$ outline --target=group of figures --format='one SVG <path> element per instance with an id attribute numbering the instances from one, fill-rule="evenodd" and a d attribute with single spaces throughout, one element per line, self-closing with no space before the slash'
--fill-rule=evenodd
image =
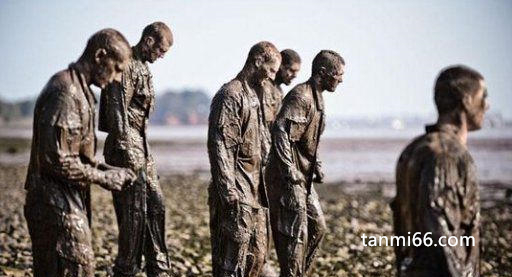
<path id="1" fill-rule="evenodd" d="M 234 79 L 222 86 L 213 99 L 210 111 L 208 134 L 208 149 L 213 179 L 209 188 L 210 221 L 212 248 L 213 276 L 260 276 L 267 256 L 270 238 L 273 238 L 279 262 L 281 276 L 306 276 L 311 270 L 316 253 L 326 230 L 326 224 L 313 183 L 322 182 L 323 176 L 317 152 L 320 136 L 325 126 L 324 102 L 322 94 L 325 90 L 333 92 L 343 78 L 345 61 L 339 54 L 330 50 L 320 51 L 313 60 L 311 77 L 305 82 L 296 86 L 283 98 L 281 84 L 289 84 L 300 68 L 300 57 L 295 51 L 288 49 L 279 52 L 272 43 L 264 41 L 256 44 L 250 50 L 243 69 Z"/>
<path id="2" fill-rule="evenodd" d="M 112 29 L 104 29 L 94 34 L 89 40 L 81 57 L 66 69 L 55 74 L 49 81 L 38 98 L 35 106 L 31 155 L 25 187 L 27 191 L 25 213 L 32 244 L 34 276 L 94 276 L 94 256 L 91 245 L 91 209 L 90 186 L 95 183 L 111 191 L 119 229 L 118 252 L 114 267 L 114 276 L 134 276 L 140 271 L 143 255 L 146 264 L 145 268 L 148 276 L 168 276 L 170 261 L 165 241 L 165 210 L 162 192 L 158 182 L 155 163 L 150 153 L 146 132 L 149 113 L 154 109 L 155 95 L 148 64 L 163 56 L 173 44 L 173 35 L 168 26 L 161 22 L 155 22 L 146 27 L 138 44 L 131 47 L 121 33 Z M 96 99 L 89 85 L 94 85 L 102 89 L 99 116 L 99 129 L 108 133 L 104 147 L 105 163 L 96 161 L 95 111 Z"/>
<path id="3" fill-rule="evenodd" d="M 131 48 L 121 32 L 111 29 L 101 30 L 92 36 L 79 60 L 53 76 L 38 97 L 34 113 L 32 148 L 26 183 L 25 214 L 32 242 L 34 276 L 94 276 L 94 255 L 91 245 L 91 205 L 90 186 L 95 183 L 111 191 L 119 228 L 118 251 L 114 267 L 114 276 L 135 276 L 141 269 L 143 256 L 147 276 L 169 276 L 170 262 L 165 240 L 165 208 L 154 160 L 150 153 L 146 131 L 149 115 L 154 107 L 155 95 L 148 65 L 164 55 L 173 44 L 173 33 L 163 22 L 155 22 L 146 27 L 138 44 Z M 281 85 L 289 85 L 300 69 L 301 59 L 295 51 L 288 49 L 279 52 L 271 42 L 262 41 L 253 46 L 241 71 L 234 79 L 223 85 L 213 98 L 210 111 L 207 142 L 212 178 L 209 188 L 210 223 L 213 277 L 263 277 L 269 266 L 265 262 L 273 239 L 282 277 L 308 276 L 312 271 L 316 256 L 327 229 L 314 184 L 324 182 L 318 151 L 320 137 L 325 127 L 324 91 L 334 92 L 343 79 L 345 60 L 336 51 L 322 50 L 313 59 L 310 78 L 292 89 L 285 97 Z M 397 276 L 479 276 L 479 199 L 474 163 L 466 147 L 467 132 L 481 128 L 484 113 L 487 108 L 485 83 L 479 73 L 465 66 L 453 66 L 442 71 L 435 85 L 435 100 L 439 113 L 438 124 L 427 127 L 427 134 L 414 140 L 402 153 L 397 166 L 397 195 L 392 204 L 396 234 L 404 236 L 416 232 L 431 232 L 434 239 L 443 236 L 475 236 L 476 244 L 472 246 L 420 247 L 396 246 Z M 105 163 L 96 161 L 95 110 L 96 99 L 89 85 L 102 88 L 98 129 L 108 133 L 104 148 Z"/>

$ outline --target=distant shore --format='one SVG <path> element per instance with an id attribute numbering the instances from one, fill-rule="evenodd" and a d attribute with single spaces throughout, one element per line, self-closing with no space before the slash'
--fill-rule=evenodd
<path id="1" fill-rule="evenodd" d="M 330 182 L 378 182 L 390 183 L 394 182 L 394 167 L 400 153 L 410 140 L 424 132 L 422 126 L 405 130 L 383 129 L 339 129 L 333 128 L 327 129 L 320 143 L 319 154 L 326 176 L 326 180 Z M 160 172 L 174 173 L 209 172 L 209 164 L 206 146 L 207 127 L 203 125 L 191 126 L 150 126 L 149 131 L 150 144 Z M 512 184 L 512 128 L 491 128 L 471 133 L 468 142 L 468 147 L 477 165 L 479 178 L 483 182 Z M 0 161 L 4 163 L 27 163 L 29 158 L 29 151 L 32 130 L 27 127 L 0 127 Z M 102 160 L 103 142 L 107 134 L 103 132 L 97 132 L 98 136 L 97 159 Z"/>

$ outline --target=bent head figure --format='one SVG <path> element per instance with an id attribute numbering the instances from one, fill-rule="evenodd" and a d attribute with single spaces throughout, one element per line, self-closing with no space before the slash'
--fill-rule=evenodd
<path id="1" fill-rule="evenodd" d="M 90 78 L 89 82 L 101 88 L 105 88 L 110 83 L 114 81 L 120 81 L 123 71 L 127 65 L 132 53 L 131 49 L 127 40 L 121 33 L 113 29 L 108 28 L 99 31 L 91 36 L 88 41 L 85 49 L 79 60 L 79 62 L 85 65 L 88 70 L 89 78 Z"/>
<path id="2" fill-rule="evenodd" d="M 467 127 L 469 131 L 480 129 L 483 124 L 485 111 L 490 108 L 487 99 L 487 88 L 483 76 L 475 70 L 466 66 L 460 65 L 448 67 L 441 71 L 436 81 L 434 91 L 434 99 L 440 117 L 443 116 L 451 116 L 459 118 L 464 114 L 467 122 Z"/>
<path id="3" fill-rule="evenodd" d="M 296 78 L 301 66 L 301 61 L 300 57 L 297 52 L 291 49 L 286 49 L 281 52 L 282 61 L 279 70 L 277 74 L 276 79 L 279 83 L 283 83 L 286 85 L 290 85 L 291 81 Z"/>
<path id="4" fill-rule="evenodd" d="M 165 23 L 161 22 L 154 22 L 144 28 L 141 38 L 137 46 L 140 52 L 143 61 L 152 63 L 159 58 L 163 58 L 165 54 L 173 44 L 173 35 L 169 27 Z"/>
<path id="5" fill-rule="evenodd" d="M 266 79 L 274 80 L 279 69 L 281 62 L 281 55 L 275 46 L 271 43 L 266 41 L 262 41 L 252 46 L 250 50 L 244 67 L 244 71 L 252 72 L 253 76 L 250 76 L 257 81 L 260 82 Z"/>
<path id="6" fill-rule="evenodd" d="M 312 68 L 312 77 L 317 80 L 320 85 L 321 91 L 326 90 L 330 92 L 334 92 L 339 83 L 343 82 L 343 78 L 345 62 L 343 58 L 339 54 L 334 51 L 330 50 L 321 50 L 315 57 L 313 61 Z"/>

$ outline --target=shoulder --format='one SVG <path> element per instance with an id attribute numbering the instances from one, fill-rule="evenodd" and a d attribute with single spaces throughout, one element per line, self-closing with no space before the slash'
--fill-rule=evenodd
<path id="1" fill-rule="evenodd" d="M 64 101 L 66 102 L 77 97 L 80 89 L 80 85 L 78 81 L 73 78 L 72 74 L 69 69 L 68 69 L 57 72 L 53 75 L 48 82 L 41 93 L 40 98 L 44 98 L 48 100 L 44 102 L 57 101 Z"/>
<path id="2" fill-rule="evenodd" d="M 127 69 L 126 71 L 131 74 L 139 74 L 143 71 L 144 67 L 144 63 L 143 62 L 132 57 L 127 67 Z"/>
<path id="3" fill-rule="evenodd" d="M 57 90 L 69 90 L 72 86 L 74 83 L 72 76 L 72 75 L 69 69 L 65 69 L 56 73 L 51 77 L 46 86 L 46 89 Z"/>
<path id="4" fill-rule="evenodd" d="M 426 165 L 430 163 L 432 165 L 465 164 L 468 166 L 473 163 L 473 161 L 465 146 L 460 143 L 453 135 L 443 132 L 431 132 L 418 137 L 415 139 L 405 148 L 400 157 L 399 162 L 407 160 Z"/>
<path id="5" fill-rule="evenodd" d="M 212 104 L 231 103 L 235 104 L 241 102 L 243 95 L 242 91 L 243 89 L 242 83 L 239 80 L 235 79 L 223 85 L 215 95 L 212 101 Z"/>
<path id="6" fill-rule="evenodd" d="M 309 107 L 313 102 L 313 98 L 311 89 L 307 82 L 300 84 L 296 86 L 285 96 L 283 105 L 293 105 L 305 108 Z"/>
<path id="7" fill-rule="evenodd" d="M 428 147 L 432 153 L 433 156 L 439 159 L 451 159 L 456 160 L 463 159 L 469 155 L 469 153 L 466 147 L 460 143 L 458 139 L 452 134 L 444 132 L 431 132 L 425 136 L 426 140 L 428 143 Z"/>
<path id="8" fill-rule="evenodd" d="M 64 127 L 74 126 L 79 124 L 81 101 L 86 101 L 81 89 L 80 85 L 69 70 L 63 70 L 52 76 L 38 98 L 36 104 L 35 110 L 40 118 L 40 123 L 43 124 L 57 125 Z"/>

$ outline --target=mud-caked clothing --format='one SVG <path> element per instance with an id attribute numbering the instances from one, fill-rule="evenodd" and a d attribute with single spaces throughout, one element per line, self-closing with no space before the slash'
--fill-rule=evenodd
<path id="1" fill-rule="evenodd" d="M 29 164 L 25 186 L 27 192 L 24 212 L 32 242 L 32 248 L 34 267 L 34 276 L 94 276 L 94 256 L 91 245 L 90 215 L 90 185 L 94 183 L 106 185 L 108 181 L 103 171 L 97 168 L 99 164 L 94 160 L 96 148 L 95 125 L 95 98 L 83 76 L 72 63 L 69 68 L 54 75 L 49 81 L 38 97 L 34 111 L 33 134 Z"/>
<path id="2" fill-rule="evenodd" d="M 396 171 L 396 184 L 397 194 L 391 206 L 393 212 L 394 230 L 396 236 L 410 237 L 419 232 L 422 239 L 425 235 L 432 240 L 432 245 L 411 246 L 403 245 L 395 246 L 397 276 L 421 277 L 426 276 L 479 277 L 479 244 L 480 210 L 478 185 L 475 164 L 465 145 L 461 144 L 456 134 L 456 127 L 449 125 L 434 125 L 426 127 L 426 134 L 417 138 L 405 148 L 398 161 Z M 454 235 L 459 243 L 454 246 L 448 245 L 448 239 Z M 461 242 L 461 236 L 473 237 L 475 241 Z M 445 235 L 444 247 L 439 245 L 439 239 Z"/>
<path id="3" fill-rule="evenodd" d="M 313 185 L 313 176 L 319 163 L 317 151 L 320 137 L 325 125 L 324 105 L 322 94 L 314 89 L 311 80 L 297 86 L 286 95 L 272 128 L 272 146 L 266 170 L 266 182 L 269 197 L 272 231 L 281 270 L 281 276 L 304 276 L 311 270 L 316 254 L 326 230 L 325 221 L 316 192 Z"/>
<path id="4" fill-rule="evenodd" d="M 209 189 L 210 221 L 212 250 L 213 276 L 259 277 L 267 253 L 269 233 L 268 227 L 268 203 L 262 173 L 262 158 L 268 155 L 262 141 L 266 137 L 258 97 L 252 88 L 242 78 L 236 78 L 223 86 L 215 96 L 212 101 L 209 119 L 208 140 L 208 150 L 211 168 L 212 179 Z M 239 199 L 234 203 L 228 202 L 228 198 L 235 196 Z"/>
<path id="5" fill-rule="evenodd" d="M 147 134 L 147 129 L 150 113 L 154 110 L 155 96 L 151 75 L 147 62 L 142 61 L 138 52 L 134 49 L 132 58 L 127 69 L 123 73 L 121 82 L 112 83 L 101 94 L 99 129 L 108 133 L 104 148 L 104 156 L 107 163 L 114 166 L 129 168 L 138 174 L 138 179 L 131 188 L 118 192 L 113 192 L 114 205 L 119 228 L 119 237 L 118 241 L 119 249 L 114 268 L 115 276 L 134 276 L 141 268 L 142 254 L 145 258 L 147 273 L 152 276 L 161 272 L 170 272 L 170 262 L 165 241 L 165 210 L 163 194 L 158 179 L 155 162 L 150 152 Z"/>
<path id="6" fill-rule="evenodd" d="M 270 132 L 276 117 L 280 109 L 284 95 L 282 88 L 273 81 L 266 79 L 262 84 L 262 95 L 260 95 L 263 118 L 264 123 L 267 128 Z"/>

